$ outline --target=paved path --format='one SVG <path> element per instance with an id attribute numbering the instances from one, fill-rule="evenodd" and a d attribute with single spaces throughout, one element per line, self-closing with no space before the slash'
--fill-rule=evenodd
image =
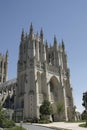
<path id="1" fill-rule="evenodd" d="M 21 125 L 28 130 L 52 130 L 52 129 L 45 127 L 32 124 L 24 123 Z M 19 125 L 21 124 L 16 124 Z"/>
<path id="2" fill-rule="evenodd" d="M 3 130 L 3 128 L 0 128 L 0 130 Z"/>
<path id="3" fill-rule="evenodd" d="M 46 124 L 36 124 L 34 125 L 39 125 L 43 126 L 52 127 L 63 128 L 71 130 L 87 130 L 87 128 L 78 127 L 80 126 L 78 125 L 83 123 L 72 123 L 58 122 L 52 122 L 54 123 Z"/>

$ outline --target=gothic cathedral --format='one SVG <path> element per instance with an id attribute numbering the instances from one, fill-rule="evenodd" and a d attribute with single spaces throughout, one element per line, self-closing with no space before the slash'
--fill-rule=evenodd
<path id="1" fill-rule="evenodd" d="M 64 43 L 63 40 L 61 45 L 58 45 L 58 43 L 56 38 L 54 35 L 54 41 L 53 45 L 49 47 L 48 43 L 44 41 L 44 36 L 43 31 L 41 28 L 40 35 L 34 33 L 32 24 L 31 23 L 30 30 L 30 31 L 28 35 L 26 34 L 25 36 L 23 29 L 21 36 L 21 40 L 19 50 L 19 56 L 17 70 L 17 83 L 15 101 L 15 113 L 18 115 L 19 112 L 23 110 L 23 117 L 24 119 L 35 118 L 40 118 L 40 114 L 39 109 L 41 105 L 44 100 L 48 100 L 52 105 L 53 109 L 53 114 L 52 116 L 55 122 L 59 118 L 56 106 L 58 103 L 62 103 L 64 108 L 64 110 L 61 114 L 61 120 L 72 120 L 73 116 L 73 110 L 74 106 L 73 101 L 72 89 L 70 81 L 70 71 L 68 67 L 67 59 L 67 55 L 65 49 Z"/>

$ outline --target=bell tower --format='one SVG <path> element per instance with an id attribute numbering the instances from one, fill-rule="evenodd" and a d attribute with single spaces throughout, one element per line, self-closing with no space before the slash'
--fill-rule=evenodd
<path id="1" fill-rule="evenodd" d="M 36 118 L 40 119 L 40 114 L 39 109 L 42 103 L 45 99 L 49 101 L 52 105 L 54 109 L 55 108 L 55 104 L 62 102 L 63 103 L 64 111 L 61 115 L 61 119 L 64 120 L 72 120 L 73 116 L 73 114 L 71 115 L 74 106 L 73 101 L 72 90 L 70 80 L 70 72 L 68 66 L 67 56 L 64 43 L 62 39 L 62 44 L 58 44 L 58 42 L 56 36 L 54 36 L 54 41 L 52 45 L 50 47 L 47 41 L 45 43 L 44 38 L 43 30 L 41 28 L 40 34 L 35 34 L 34 31 L 32 23 L 31 22 L 29 33 L 27 34 L 24 33 L 24 30 L 22 30 L 21 39 L 19 47 L 19 56 L 17 70 L 17 85 L 15 95 L 15 111 L 16 119 L 18 118 L 19 114 L 21 115 L 19 120 L 26 119 L 24 120 Z M 58 118 L 60 117 L 55 109 L 54 110 L 54 117 L 55 121 L 59 120 Z"/>

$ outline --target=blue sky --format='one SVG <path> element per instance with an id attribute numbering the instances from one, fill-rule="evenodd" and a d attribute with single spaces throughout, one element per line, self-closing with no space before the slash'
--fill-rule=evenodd
<path id="1" fill-rule="evenodd" d="M 58 43 L 61 43 L 62 38 L 64 40 L 67 53 L 68 57 L 68 61 L 70 69 L 71 75 L 71 83 L 73 88 L 74 100 L 76 106 L 78 111 L 82 112 L 83 109 L 82 104 L 82 96 L 83 92 L 87 91 L 87 62 L 87 0 L 36 0 L 0 0 L 0 51 L 2 54 L 6 54 L 5 53 L 8 48 L 9 54 L 9 64 L 8 79 L 11 79 L 17 76 L 17 64 L 19 49 L 20 40 L 22 28 L 24 28 L 25 32 L 29 33 L 30 22 L 31 24 L 31 21 L 34 27 L 34 31 L 35 33 L 40 32 L 41 26 L 43 29 L 44 33 L 44 37 L 45 41 L 47 39 L 49 44 L 52 44 L 54 35 L 56 35 L 57 39 L 58 39 Z"/>

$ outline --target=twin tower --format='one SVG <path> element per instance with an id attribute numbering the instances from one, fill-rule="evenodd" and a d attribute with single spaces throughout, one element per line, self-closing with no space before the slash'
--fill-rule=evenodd
<path id="1" fill-rule="evenodd" d="M 19 118 L 18 113 L 23 113 L 20 115 L 23 115 L 23 119 L 28 120 L 26 119 L 40 118 L 40 114 L 39 109 L 41 105 L 44 100 L 48 100 L 52 104 L 53 110 L 52 119 L 55 121 L 59 120 L 59 118 L 61 118 L 60 120 L 72 120 L 73 118 L 73 110 L 74 106 L 73 101 L 72 88 L 70 82 L 70 73 L 67 62 L 67 56 L 65 50 L 64 42 L 62 41 L 62 45 L 58 45 L 56 37 L 54 37 L 54 41 L 53 45 L 49 47 L 48 43 L 44 41 L 44 36 L 43 31 L 41 28 L 40 35 L 36 34 L 34 34 L 34 32 L 32 24 L 30 26 L 30 30 L 29 34 L 24 35 L 24 31 L 22 31 L 21 38 L 21 40 L 19 48 L 19 55 L 17 71 L 17 83 L 15 101 L 15 108 L 16 117 Z M 58 115 L 57 106 L 57 104 L 59 104 L 61 103 L 63 104 L 64 110 L 61 114 L 61 116 Z"/>

